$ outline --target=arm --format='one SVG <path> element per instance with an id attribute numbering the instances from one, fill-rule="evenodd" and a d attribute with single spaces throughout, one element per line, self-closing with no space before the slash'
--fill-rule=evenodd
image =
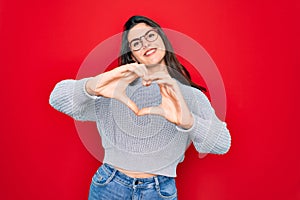
<path id="1" fill-rule="evenodd" d="M 224 154 L 229 150 L 231 139 L 228 129 L 226 127 L 226 123 L 219 120 L 205 95 L 199 90 L 185 85 L 179 84 L 164 71 L 163 71 L 152 74 L 148 78 L 150 82 L 156 82 L 159 86 L 162 97 L 162 101 L 160 105 L 155 107 L 150 107 L 139 110 L 138 115 L 154 114 L 159 115 L 165 118 L 176 125 L 177 129 L 185 134 L 189 134 L 191 139 L 192 140 L 197 151 L 201 153 L 205 153 Z"/>
<path id="2" fill-rule="evenodd" d="M 231 143 L 231 137 L 228 129 L 225 122 L 219 120 L 215 113 L 215 112 L 206 96 L 200 91 L 196 89 L 192 88 L 193 94 L 189 99 L 189 106 L 191 111 L 194 118 L 194 122 L 192 127 L 188 130 L 177 127 L 178 131 L 184 132 L 190 134 L 190 137 L 196 149 L 200 153 L 204 153 L 223 154 L 227 153 L 230 147 Z"/>
<path id="3" fill-rule="evenodd" d="M 77 120 L 86 121 L 95 121 L 96 119 L 94 103 L 95 103 L 96 96 L 92 96 L 87 93 L 85 88 L 86 82 L 90 79 L 86 78 L 79 80 L 64 80 L 58 83 L 57 83 L 50 96 L 49 102 L 52 107 L 61 112 L 68 115 Z"/>
<path id="4" fill-rule="evenodd" d="M 55 109 L 64 113 L 72 117 L 77 120 L 86 121 L 96 121 L 95 106 L 95 98 L 100 97 L 115 98 L 126 105 L 130 108 L 137 114 L 138 108 L 131 100 L 126 94 L 126 89 L 128 85 L 138 77 L 146 76 L 146 69 L 145 65 L 133 63 L 121 66 L 120 66 L 112 70 L 98 75 L 94 77 L 82 79 L 77 81 L 75 80 L 65 80 L 58 83 L 55 87 L 50 96 L 49 102 Z"/>

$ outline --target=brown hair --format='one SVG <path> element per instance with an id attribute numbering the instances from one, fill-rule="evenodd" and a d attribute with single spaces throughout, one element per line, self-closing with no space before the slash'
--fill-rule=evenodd
<path id="1" fill-rule="evenodd" d="M 165 62 L 168 67 L 168 71 L 171 77 L 176 79 L 184 84 L 188 85 L 188 84 L 202 91 L 206 92 L 206 88 L 202 87 L 191 81 L 191 77 L 189 72 L 188 71 L 178 60 L 175 54 L 172 46 L 166 35 L 162 29 L 161 28 L 159 24 L 148 18 L 143 16 L 131 16 L 124 25 L 124 30 L 122 37 L 122 42 L 119 60 L 119 65 L 122 65 L 135 62 L 132 58 L 132 53 L 130 49 L 128 39 L 127 40 L 129 30 L 139 23 L 144 23 L 156 29 L 161 37 L 163 41 L 166 48 L 166 53 L 164 59 Z M 186 80 L 185 81 L 179 80 L 178 75 L 178 73 L 183 76 Z"/>

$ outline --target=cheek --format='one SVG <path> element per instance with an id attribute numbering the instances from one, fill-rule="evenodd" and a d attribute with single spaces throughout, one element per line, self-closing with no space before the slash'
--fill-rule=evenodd
<path id="1" fill-rule="evenodd" d="M 166 49 L 163 41 L 162 40 L 158 40 L 157 44 L 158 50 L 162 56 L 163 58 L 165 55 Z"/>
<path id="2" fill-rule="evenodd" d="M 161 59 L 162 61 L 162 58 L 163 60 L 166 54 L 166 51 L 163 49 L 158 50 L 160 51 L 160 52 L 159 56 L 160 54 L 159 59 Z"/>
<path id="3" fill-rule="evenodd" d="M 165 50 L 165 46 L 163 40 L 160 38 L 158 41 L 157 39 L 158 43 L 157 43 L 160 48 L 164 50 Z"/>
<path id="4" fill-rule="evenodd" d="M 141 52 L 136 52 L 132 53 L 132 54 L 134 58 L 133 59 L 138 61 L 142 61 L 141 60 L 142 57 Z"/>

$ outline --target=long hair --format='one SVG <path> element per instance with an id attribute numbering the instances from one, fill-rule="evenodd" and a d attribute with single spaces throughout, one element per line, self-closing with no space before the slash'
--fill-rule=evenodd
<path id="1" fill-rule="evenodd" d="M 124 24 L 122 38 L 122 42 L 119 60 L 118 59 L 119 65 L 122 65 L 131 63 L 135 62 L 132 58 L 132 53 L 129 46 L 129 42 L 127 38 L 129 30 L 139 23 L 144 23 L 156 29 L 158 32 L 163 41 L 166 48 L 166 52 L 165 55 L 164 60 L 167 66 L 168 71 L 171 77 L 176 79 L 184 84 L 188 84 L 202 91 L 206 92 L 206 88 L 202 87 L 191 81 L 191 77 L 189 72 L 188 71 L 178 60 L 175 54 L 172 46 L 166 35 L 162 29 L 161 28 L 159 24 L 148 18 L 143 16 L 133 16 L 128 19 L 128 21 Z M 183 76 L 186 80 L 184 81 L 178 80 L 178 73 Z M 185 82 L 187 81 L 188 83 Z"/>

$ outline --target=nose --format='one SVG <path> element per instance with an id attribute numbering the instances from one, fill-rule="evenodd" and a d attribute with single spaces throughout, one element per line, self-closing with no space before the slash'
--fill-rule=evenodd
<path id="1" fill-rule="evenodd" d="M 146 48 L 150 46 L 150 42 L 145 39 L 145 37 L 142 37 L 141 39 L 143 46 L 143 48 Z"/>

